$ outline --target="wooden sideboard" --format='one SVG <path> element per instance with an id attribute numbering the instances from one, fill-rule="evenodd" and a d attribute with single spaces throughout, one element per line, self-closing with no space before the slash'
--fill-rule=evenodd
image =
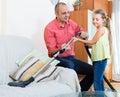
<path id="1" fill-rule="evenodd" d="M 104 9 L 108 14 L 108 0 L 80 0 L 82 3 L 81 9 L 88 9 L 93 10 L 94 9 L 100 8 Z"/>

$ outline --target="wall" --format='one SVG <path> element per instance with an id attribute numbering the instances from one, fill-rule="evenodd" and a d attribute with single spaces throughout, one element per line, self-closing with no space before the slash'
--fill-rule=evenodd
<path id="1" fill-rule="evenodd" d="M 0 0 L 0 35 L 8 34 L 11 35 L 24 36 L 32 39 L 36 47 L 42 52 L 48 53 L 44 42 L 43 32 L 44 34 L 44 28 L 48 22 L 55 18 L 54 13 L 54 5 L 50 2 L 54 0 L 50 0 L 18 0 Z M 71 10 L 72 10 L 71 3 L 75 0 L 61 0 L 59 1 L 64 1 L 70 5 Z"/>
<path id="2" fill-rule="evenodd" d="M 0 33 L 1 35 L 5 34 L 10 35 L 24 36 L 32 39 L 35 45 L 40 51 L 45 52 L 47 51 L 45 46 L 43 34 L 44 28 L 47 23 L 54 18 L 55 18 L 54 13 L 54 7 L 50 1 L 51 0 L 43 0 L 41 3 L 41 0 L 0 0 Z"/>
<path id="3" fill-rule="evenodd" d="M 2 18 L 2 13 L 1 15 L 2 11 L 1 13 L 2 8 L 1 10 L 2 3 L 1 5 L 1 0 L 0 1 L 0 33 L 1 31 L 2 26 L 1 28 L 2 25 L 1 23 L 2 19 L 1 16 Z"/>

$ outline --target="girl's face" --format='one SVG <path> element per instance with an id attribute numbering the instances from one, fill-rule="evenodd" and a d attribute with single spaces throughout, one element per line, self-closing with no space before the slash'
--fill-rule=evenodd
<path id="1" fill-rule="evenodd" d="M 92 19 L 93 25 L 97 28 L 102 27 L 104 23 L 104 18 L 103 20 L 101 14 L 93 14 L 93 21 Z"/>

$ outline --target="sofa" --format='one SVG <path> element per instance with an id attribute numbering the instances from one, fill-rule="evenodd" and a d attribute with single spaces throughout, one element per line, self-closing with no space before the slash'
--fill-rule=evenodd
<path id="1" fill-rule="evenodd" d="M 32 40 L 22 36 L 5 35 L 1 35 L 0 38 L 0 97 L 56 97 L 59 95 L 70 93 L 80 92 L 80 86 L 79 84 L 77 75 L 74 70 L 66 68 L 61 67 L 57 67 L 61 70 L 54 78 L 47 80 L 42 81 L 38 82 L 35 82 L 35 81 L 24 87 L 19 87 L 9 86 L 8 83 L 13 81 L 9 76 L 10 72 L 13 71 L 18 68 L 18 65 L 15 63 L 19 60 L 24 56 L 30 52 L 31 50 L 35 49 L 35 47 L 32 42 Z"/>

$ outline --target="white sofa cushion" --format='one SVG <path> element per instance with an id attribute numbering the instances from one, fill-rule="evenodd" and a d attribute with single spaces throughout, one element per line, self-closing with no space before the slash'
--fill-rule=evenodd
<path id="1" fill-rule="evenodd" d="M 5 85 L 0 85 L 0 97 L 57 97 L 57 95 L 65 94 L 69 93 L 73 93 L 80 92 L 80 86 L 78 80 L 77 75 L 75 71 L 71 69 L 60 67 L 57 68 L 60 70 L 60 71 L 58 75 L 54 78 L 50 79 L 47 79 L 47 78 L 42 81 L 41 81 L 37 83 L 35 82 L 37 81 L 35 81 L 23 88 L 19 87 L 14 87 L 10 86 L 3 84 Z"/>
<path id="2" fill-rule="evenodd" d="M 44 82 L 37 83 L 33 85 L 23 88 L 19 87 L 11 87 L 7 85 L 0 85 L 0 97 L 58 97 L 55 95 L 58 95 L 70 93 L 74 93 L 74 91 L 67 85 L 57 81 L 53 80 L 52 81 Z"/>

